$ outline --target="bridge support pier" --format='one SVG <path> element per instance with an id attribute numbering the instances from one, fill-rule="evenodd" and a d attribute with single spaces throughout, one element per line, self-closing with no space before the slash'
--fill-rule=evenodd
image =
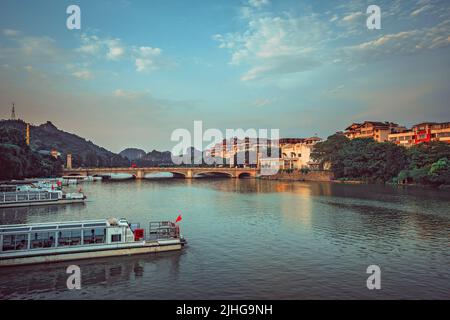
<path id="1" fill-rule="evenodd" d="M 193 179 L 193 174 L 192 170 L 188 169 L 190 170 L 187 170 L 185 177 L 187 179 Z"/>
<path id="2" fill-rule="evenodd" d="M 136 179 L 143 179 L 145 175 L 144 171 L 142 170 L 138 170 L 136 173 Z"/>

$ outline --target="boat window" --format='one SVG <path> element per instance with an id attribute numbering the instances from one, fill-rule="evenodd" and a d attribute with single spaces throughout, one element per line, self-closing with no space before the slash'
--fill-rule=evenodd
<path id="1" fill-rule="evenodd" d="M 41 194 L 40 192 L 40 200 L 46 200 L 50 199 L 50 193 L 46 192 L 42 192 Z"/>
<path id="2" fill-rule="evenodd" d="M 37 193 L 29 193 L 29 200 L 39 200 L 39 197 Z"/>
<path id="3" fill-rule="evenodd" d="M 61 225 L 60 224 L 59 229 L 63 229 L 76 228 L 81 228 L 81 225 L 79 224 L 77 225 Z"/>
<path id="4" fill-rule="evenodd" d="M 5 202 L 17 201 L 16 200 L 16 193 L 8 194 L 7 192 L 5 195 Z"/>
<path id="5" fill-rule="evenodd" d="M 1 186 L 0 187 L 0 192 L 15 192 L 16 190 L 16 186 L 7 186 L 3 185 Z"/>
<path id="6" fill-rule="evenodd" d="M 106 235 L 106 229 L 104 228 L 95 228 L 91 229 L 86 229 L 82 232 L 84 232 L 83 236 L 84 240 L 84 244 L 92 244 L 105 243 L 106 238 L 105 233 Z"/>
<path id="7" fill-rule="evenodd" d="M 61 231 L 59 232 L 58 241 L 58 246 L 69 246 L 80 245 L 81 243 L 81 230 L 64 230 L 66 231 Z"/>
<path id="8" fill-rule="evenodd" d="M 31 238 L 31 249 L 40 248 L 47 248 L 54 247 L 55 245 L 55 232 L 35 232 L 37 233 L 32 233 Z"/>
<path id="9" fill-rule="evenodd" d="M 114 234 L 112 235 L 111 236 L 111 242 L 121 242 L 121 234 Z"/>
<path id="10" fill-rule="evenodd" d="M 5 251 L 24 250 L 28 249 L 28 234 L 22 234 L 18 235 L 3 235 L 3 245 L 2 250 Z"/>
<path id="11" fill-rule="evenodd" d="M 28 195 L 26 194 L 18 194 L 17 196 L 17 200 L 20 201 L 24 201 L 28 200 Z"/>
<path id="12" fill-rule="evenodd" d="M 52 230 L 56 229 L 56 226 L 42 226 L 38 227 L 33 227 L 32 230 Z"/>
<path id="13" fill-rule="evenodd" d="M 106 226 L 106 223 L 91 223 L 87 224 L 84 224 L 84 227 L 102 227 Z"/>
<path id="14" fill-rule="evenodd" d="M 21 227 L 23 228 L 17 227 L 19 228 L 10 228 L 2 229 L 1 232 L 16 232 L 29 231 L 29 227 Z"/>

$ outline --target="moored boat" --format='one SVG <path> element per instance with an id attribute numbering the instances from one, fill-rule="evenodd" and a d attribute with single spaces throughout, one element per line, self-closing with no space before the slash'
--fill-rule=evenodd
<path id="1" fill-rule="evenodd" d="M 141 229 L 139 224 L 131 224 L 125 219 L 112 219 L 102 220 L 76 221 L 53 223 L 41 223 L 21 225 L 6 225 L 0 226 L 0 266 L 13 266 L 29 264 L 57 262 L 62 261 L 140 254 L 178 250 L 182 249 L 185 241 L 180 232 L 179 225 L 171 221 L 150 222 L 147 234 L 144 229 Z"/>
<path id="2" fill-rule="evenodd" d="M 0 208 L 13 207 L 19 207 L 41 205 L 61 204 L 80 203 L 86 201 L 86 196 L 82 193 L 63 193 L 63 191 L 55 189 L 37 188 L 31 185 L 0 185 Z"/>

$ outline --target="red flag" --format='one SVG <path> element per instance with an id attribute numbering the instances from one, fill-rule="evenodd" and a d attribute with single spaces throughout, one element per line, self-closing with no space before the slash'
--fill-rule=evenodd
<path id="1" fill-rule="evenodd" d="M 182 220 L 182 216 L 180 215 L 176 218 L 175 223 L 176 223 Z"/>

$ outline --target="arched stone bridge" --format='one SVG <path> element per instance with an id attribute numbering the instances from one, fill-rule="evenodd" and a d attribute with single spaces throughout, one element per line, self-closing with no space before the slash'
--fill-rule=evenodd
<path id="1" fill-rule="evenodd" d="M 257 176 L 258 169 L 254 168 L 230 168 L 222 167 L 218 168 L 210 167 L 144 167 L 140 168 L 126 167 L 121 168 L 83 168 L 63 169 L 63 176 L 82 176 L 105 175 L 113 173 L 124 173 L 133 175 L 138 179 L 143 179 L 147 173 L 171 173 L 176 177 L 183 177 L 187 179 L 191 179 L 200 174 L 219 174 L 226 175 L 232 178 L 253 177 Z"/>

